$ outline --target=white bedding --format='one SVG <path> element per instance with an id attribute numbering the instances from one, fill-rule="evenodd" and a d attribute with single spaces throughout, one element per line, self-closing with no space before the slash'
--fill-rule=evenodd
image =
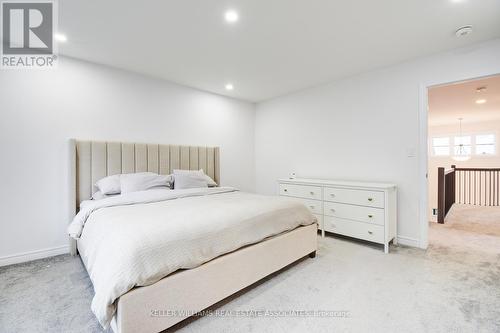
<path id="1" fill-rule="evenodd" d="M 82 204 L 81 209 L 68 229 L 69 234 L 79 239 L 80 254 L 94 285 L 95 294 L 92 304 L 92 310 L 104 328 L 108 326 L 115 312 L 115 300 L 134 287 L 150 285 L 179 269 L 187 269 L 196 267 L 219 256 L 297 227 L 314 223 L 316 220 L 304 205 L 282 197 L 272 197 L 246 193 L 225 187 L 181 190 L 153 190 L 133 193 Z"/>

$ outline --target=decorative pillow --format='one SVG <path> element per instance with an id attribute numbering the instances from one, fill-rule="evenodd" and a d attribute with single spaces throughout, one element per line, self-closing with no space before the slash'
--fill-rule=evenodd
<path id="1" fill-rule="evenodd" d="M 123 174 L 120 178 L 121 188 L 121 194 L 127 193 L 146 190 L 154 188 L 165 187 L 170 188 L 173 181 L 172 175 L 159 175 L 154 173 L 148 172 L 142 173 Z"/>
<path id="2" fill-rule="evenodd" d="M 118 194 L 121 192 L 120 177 L 119 173 L 118 175 L 114 175 L 103 178 L 96 182 L 95 186 L 96 186 L 103 195 Z"/>
<path id="3" fill-rule="evenodd" d="M 207 177 L 202 170 L 173 170 L 174 182 L 174 189 L 204 188 L 209 187 Z"/>

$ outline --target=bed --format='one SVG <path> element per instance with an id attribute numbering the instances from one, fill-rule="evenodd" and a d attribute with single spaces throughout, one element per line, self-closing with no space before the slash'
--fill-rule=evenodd
<path id="1" fill-rule="evenodd" d="M 93 184 L 107 175 L 148 171 L 160 174 L 170 174 L 173 169 L 203 170 L 220 184 L 219 148 L 204 147 L 84 141 L 70 140 L 71 169 L 71 217 L 82 221 L 81 232 L 77 240 L 70 238 L 72 255 L 80 254 L 96 291 L 92 306 L 101 324 L 111 326 L 114 332 L 160 332 L 294 262 L 308 255 L 314 257 L 317 247 L 317 224 L 307 209 L 298 203 L 277 197 L 267 197 L 241 192 L 229 187 L 202 189 L 138 192 L 119 198 L 106 199 L 100 203 L 93 202 L 79 211 L 80 203 L 91 198 L 96 189 Z M 213 245 L 203 247 L 205 241 Z"/>

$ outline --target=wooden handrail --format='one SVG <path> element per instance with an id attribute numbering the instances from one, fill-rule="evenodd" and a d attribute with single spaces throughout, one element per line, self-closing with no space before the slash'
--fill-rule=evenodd
<path id="1" fill-rule="evenodd" d="M 500 171 L 500 168 L 456 168 L 453 170 L 458 171 L 491 171 Z"/>
<path id="2" fill-rule="evenodd" d="M 453 168 L 445 170 L 444 174 L 446 175 L 456 171 L 458 169 L 454 169 Z"/>

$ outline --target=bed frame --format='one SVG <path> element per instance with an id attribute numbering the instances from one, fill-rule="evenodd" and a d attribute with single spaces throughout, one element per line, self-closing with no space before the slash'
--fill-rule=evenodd
<path id="1" fill-rule="evenodd" d="M 313 224 L 295 229 L 219 257 L 196 268 L 178 271 L 149 286 L 135 288 L 120 297 L 117 301 L 117 311 L 110 325 L 115 333 L 144 332 L 160 332 L 203 310 L 271 274 L 308 255 L 314 258 L 317 247 L 317 225 Z M 219 147 L 178 146 L 174 145 L 84 141 L 72 139 L 70 143 L 70 161 L 71 207 L 71 220 L 77 212 L 77 207 L 82 200 L 90 199 L 96 189 L 94 185 L 96 181 L 108 175 L 149 171 L 167 175 L 174 169 L 187 169 L 196 170 L 201 168 L 218 183 L 220 183 Z M 70 239 L 71 254 L 76 255 L 80 244 Z"/>

